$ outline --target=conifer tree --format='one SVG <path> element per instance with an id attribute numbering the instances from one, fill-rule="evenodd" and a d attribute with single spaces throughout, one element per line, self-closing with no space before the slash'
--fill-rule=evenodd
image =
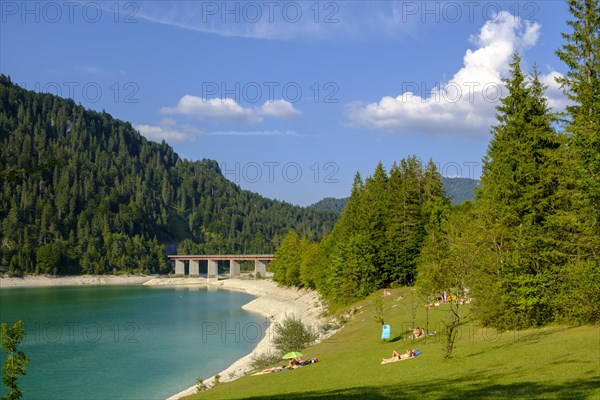
<path id="1" fill-rule="evenodd" d="M 378 287 L 389 285 L 392 279 L 391 266 L 388 262 L 386 255 L 386 228 L 390 216 L 387 203 L 388 177 L 383 165 L 380 161 L 375 170 L 374 174 L 366 179 L 364 187 L 362 214 L 360 218 L 364 221 L 361 232 L 361 236 L 365 241 L 364 246 L 365 250 L 370 256 L 371 266 L 362 266 L 373 271 L 373 279 Z"/>
<path id="2" fill-rule="evenodd" d="M 567 145 L 563 149 L 564 172 L 561 176 L 559 187 L 562 192 L 562 207 L 553 220 L 555 250 L 570 262 L 555 271 L 555 313 L 559 319 L 577 323 L 596 322 L 600 320 L 600 239 L 600 4 L 595 0 L 568 0 L 568 8 L 574 19 L 566 22 L 573 30 L 562 35 L 566 42 L 556 53 L 569 69 L 558 81 L 573 104 L 567 106 Z"/>
<path id="3" fill-rule="evenodd" d="M 561 144 L 560 139 L 552 127 L 553 117 L 548 109 L 537 71 L 530 81 L 520 68 L 520 56 L 515 52 L 510 68 L 510 77 L 504 80 L 508 93 L 497 108 L 497 125 L 492 128 L 492 136 L 484 162 L 483 173 L 481 179 L 482 187 L 478 194 L 476 212 L 484 227 L 486 248 L 492 253 L 490 257 L 484 257 L 483 274 L 475 289 L 479 305 L 480 316 L 485 323 L 503 327 L 519 327 L 542 324 L 552 319 L 549 295 L 546 290 L 551 280 L 552 254 L 547 239 L 548 235 L 546 221 L 553 211 L 558 171 L 553 167 Z"/>
<path id="4" fill-rule="evenodd" d="M 300 264 L 300 286 L 315 289 L 316 287 L 318 261 L 319 249 L 319 244 L 314 242 L 309 241 L 305 236 L 300 242 L 300 253 L 301 257 Z"/>
<path id="5" fill-rule="evenodd" d="M 583 186 L 594 210 L 594 223 L 596 230 L 600 224 L 600 3 L 596 0 L 568 0 L 568 7 L 574 19 L 566 22 L 574 31 L 562 34 L 566 42 L 556 53 L 569 69 L 565 75 L 558 79 L 567 95 L 573 103 L 566 108 L 570 118 L 567 129 L 572 135 L 572 145 L 576 156 L 581 162 L 580 166 L 584 182 Z"/>
<path id="6" fill-rule="evenodd" d="M 301 261 L 300 254 L 300 242 L 298 234 L 294 231 L 290 230 L 283 239 L 275 253 L 273 261 L 269 263 L 269 267 L 274 273 L 273 280 L 282 284 L 290 286 L 294 285 L 298 286 L 300 282 L 300 265 Z"/>

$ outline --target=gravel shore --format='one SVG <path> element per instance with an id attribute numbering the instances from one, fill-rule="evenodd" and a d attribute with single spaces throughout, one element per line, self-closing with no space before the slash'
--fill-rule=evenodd
<path id="1" fill-rule="evenodd" d="M 142 284 L 155 278 L 155 276 L 123 275 L 87 275 L 59 277 L 42 275 L 34 275 L 18 278 L 0 277 L 0 288 L 33 287 L 71 286 L 86 285 L 137 285 Z"/>

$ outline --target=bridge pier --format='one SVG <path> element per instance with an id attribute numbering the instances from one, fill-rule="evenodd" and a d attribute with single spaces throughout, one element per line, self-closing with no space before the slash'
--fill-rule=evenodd
<path id="1" fill-rule="evenodd" d="M 266 266 L 265 262 L 273 260 L 274 254 L 254 254 L 232 255 L 220 255 L 168 255 L 169 260 L 175 261 L 175 275 L 186 275 L 186 269 L 190 276 L 200 276 L 200 261 L 208 261 L 207 274 L 207 281 L 218 281 L 218 266 L 217 261 L 229 261 L 229 274 L 230 278 L 240 277 L 241 273 L 240 261 L 255 261 L 254 273 L 256 277 L 260 274 L 263 278 L 266 274 Z M 187 261 L 190 263 L 187 269 L 185 263 Z"/>
<path id="2" fill-rule="evenodd" d="M 184 275 L 185 273 L 185 266 L 183 261 L 181 260 L 175 260 L 175 274 L 178 275 Z"/>
<path id="3" fill-rule="evenodd" d="M 213 281 L 217 281 L 218 279 L 218 269 L 217 262 L 214 260 L 208 260 L 207 277 L 208 282 Z"/>
<path id="4" fill-rule="evenodd" d="M 263 262 L 259 260 L 255 260 L 255 268 L 254 273 L 255 277 L 259 275 L 258 274 L 260 274 L 260 276 L 264 278 L 266 275 L 266 266 Z"/>
<path id="5" fill-rule="evenodd" d="M 200 275 L 199 260 L 190 260 L 189 263 L 189 275 L 192 276 L 198 276 Z"/>
<path id="6" fill-rule="evenodd" d="M 228 262 L 230 262 L 230 278 L 240 277 L 240 264 L 236 261 L 232 259 Z"/>

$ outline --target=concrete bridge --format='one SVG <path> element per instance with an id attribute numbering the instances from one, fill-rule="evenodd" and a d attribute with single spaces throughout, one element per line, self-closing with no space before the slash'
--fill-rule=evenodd
<path id="1" fill-rule="evenodd" d="M 240 277 L 240 266 L 239 261 L 254 261 L 255 265 L 254 272 L 255 276 L 259 274 L 264 277 L 266 273 L 266 265 L 263 261 L 270 261 L 274 258 L 273 254 L 257 254 L 253 255 L 167 255 L 168 259 L 175 262 L 175 274 L 180 275 L 185 275 L 185 261 L 189 262 L 188 274 L 199 276 L 200 270 L 200 261 L 208 261 L 207 272 L 207 281 L 218 280 L 218 270 L 217 261 L 229 261 L 230 271 L 230 278 Z"/>

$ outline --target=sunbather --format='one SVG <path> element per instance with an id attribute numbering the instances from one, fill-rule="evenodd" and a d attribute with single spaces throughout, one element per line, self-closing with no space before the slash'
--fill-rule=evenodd
<path id="1" fill-rule="evenodd" d="M 407 350 L 406 353 L 398 353 L 398 352 L 394 350 L 392 354 L 392 357 L 387 359 L 383 358 L 381 363 L 383 364 L 388 363 L 395 362 L 403 360 L 408 359 L 415 356 L 416 354 L 416 350 L 412 349 L 414 350 Z"/>
<path id="2" fill-rule="evenodd" d="M 418 328 L 418 327 L 414 329 L 413 328 L 412 335 L 409 336 L 410 339 L 414 339 L 421 338 L 425 336 L 425 330 L 422 328 Z"/>
<path id="3" fill-rule="evenodd" d="M 281 367 L 276 367 L 264 369 L 263 370 L 256 373 L 253 375 L 259 375 L 276 372 L 280 372 L 287 371 L 288 368 L 285 366 Z"/>
<path id="4" fill-rule="evenodd" d="M 290 359 L 288 364 L 287 367 L 289 369 L 302 365 L 306 361 L 304 360 L 303 360 L 298 357 L 295 357 Z"/>

